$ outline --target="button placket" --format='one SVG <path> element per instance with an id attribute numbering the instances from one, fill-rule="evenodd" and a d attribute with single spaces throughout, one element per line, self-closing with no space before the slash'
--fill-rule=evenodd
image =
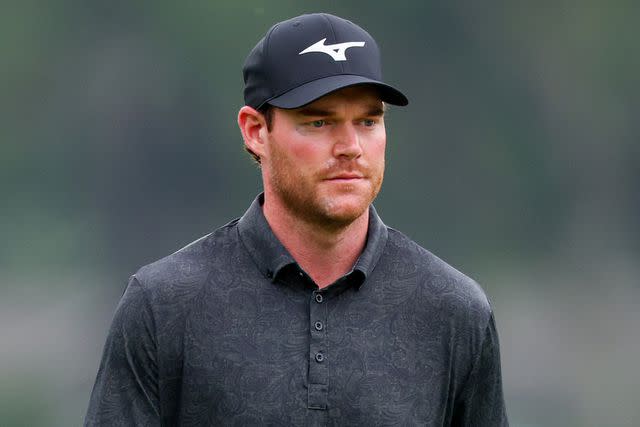
<path id="1" fill-rule="evenodd" d="M 328 367 L 330 358 L 328 353 L 326 333 L 327 333 L 326 325 L 327 309 L 327 300 L 320 291 L 315 291 L 310 299 L 309 322 L 310 345 L 309 350 L 308 391 L 308 408 L 313 409 L 326 409 L 328 396 Z"/>

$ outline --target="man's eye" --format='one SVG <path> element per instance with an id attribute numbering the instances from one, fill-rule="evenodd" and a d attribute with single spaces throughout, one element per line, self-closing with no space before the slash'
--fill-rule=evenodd
<path id="1" fill-rule="evenodd" d="M 375 120 L 371 119 L 364 119 L 363 121 L 363 125 L 367 127 L 370 127 L 375 125 Z"/>
<path id="2" fill-rule="evenodd" d="M 312 122 L 311 121 L 311 126 L 317 128 L 319 128 L 325 125 L 325 121 L 323 120 L 316 120 Z"/>

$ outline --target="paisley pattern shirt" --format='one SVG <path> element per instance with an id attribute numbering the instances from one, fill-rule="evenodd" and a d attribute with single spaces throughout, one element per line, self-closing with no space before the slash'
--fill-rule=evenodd
<path id="1" fill-rule="evenodd" d="M 113 317 L 85 420 L 85 426 L 416 426 L 508 426 L 502 391 L 498 337 L 490 303 L 478 284 L 395 230 L 384 225 L 371 205 L 366 247 L 350 272 L 329 286 L 320 290 L 273 234 L 261 211 L 262 194 L 243 216 L 169 256 L 144 267 L 132 276 Z"/>

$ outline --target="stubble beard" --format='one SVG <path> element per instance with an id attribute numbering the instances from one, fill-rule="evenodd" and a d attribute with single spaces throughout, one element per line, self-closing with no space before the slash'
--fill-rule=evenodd
<path id="1" fill-rule="evenodd" d="M 321 182 L 334 171 L 342 170 L 338 160 L 328 162 L 324 169 L 312 175 L 296 173 L 299 169 L 291 164 L 290 160 L 276 150 L 272 150 L 270 167 L 271 187 L 275 196 L 279 198 L 283 206 L 295 217 L 311 225 L 330 231 L 336 231 L 346 228 L 363 215 L 379 192 L 382 184 L 384 169 L 384 162 L 379 172 L 366 168 L 362 171 L 366 176 L 369 184 L 367 192 L 359 188 L 361 184 L 341 184 L 340 193 L 347 194 L 357 191 L 363 194 L 358 194 L 358 201 L 347 206 L 336 197 L 323 190 L 325 185 L 332 185 Z"/>

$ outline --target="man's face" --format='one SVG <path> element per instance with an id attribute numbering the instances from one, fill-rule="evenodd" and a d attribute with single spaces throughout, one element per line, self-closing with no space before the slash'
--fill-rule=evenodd
<path id="1" fill-rule="evenodd" d="M 383 105 L 377 93 L 373 88 L 365 86 L 355 86 L 331 93 L 301 108 L 289 110 L 275 109 L 273 117 L 273 126 L 267 137 L 266 154 L 262 159 L 262 165 L 265 190 L 274 196 L 283 207 L 302 220 L 326 227 L 341 227 L 349 224 L 362 215 L 379 192 L 383 178 L 386 135 L 383 117 Z"/>

